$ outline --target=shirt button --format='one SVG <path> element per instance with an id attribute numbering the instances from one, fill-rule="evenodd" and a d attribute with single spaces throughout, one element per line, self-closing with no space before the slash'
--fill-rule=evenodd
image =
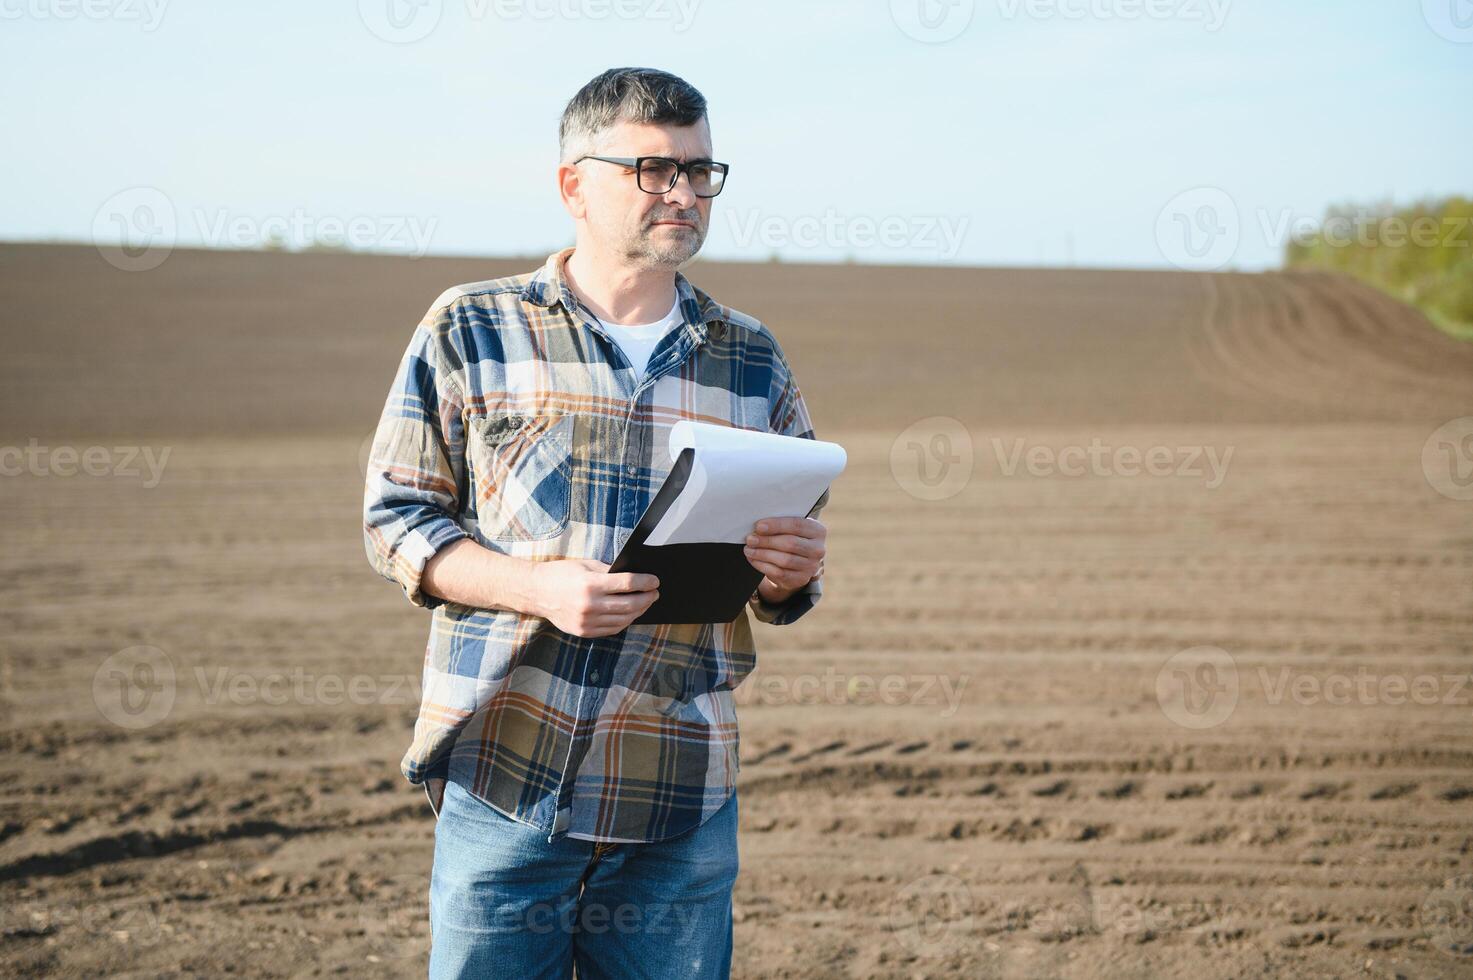
<path id="1" fill-rule="evenodd" d="M 589 683 L 597 684 L 600 680 L 600 672 L 596 669 L 594 669 L 589 672 Z"/>

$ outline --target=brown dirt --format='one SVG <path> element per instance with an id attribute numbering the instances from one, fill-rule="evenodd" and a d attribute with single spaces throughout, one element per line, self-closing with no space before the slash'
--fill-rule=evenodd
<path id="1" fill-rule="evenodd" d="M 700 264 L 692 280 L 770 324 L 790 355 L 821 436 L 846 445 L 851 465 L 834 489 L 824 604 L 797 626 L 759 629 L 760 664 L 743 695 L 742 876 L 737 889 L 736 971 L 743 976 L 1460 976 L 1473 969 L 1471 905 L 1473 858 L 1473 504 L 1436 494 L 1422 468 L 1423 445 L 1438 425 L 1473 413 L 1473 347 L 1445 339 L 1409 309 L 1344 279 L 1318 276 Z M 84 247 L 0 246 L 5 355 L 0 367 L 0 446 L 145 447 L 170 454 L 156 487 L 140 476 L 6 476 L 0 615 L 0 954 L 10 975 L 423 975 L 432 813 L 396 770 L 413 721 L 426 619 L 366 566 L 359 538 L 360 452 L 410 328 L 444 286 L 532 268 L 539 259 L 485 261 L 179 251 L 152 273 L 121 274 Z M 1070 475 L 1006 462 L 1019 444 L 1039 453 L 1084 447 L 1232 451 L 1225 475 Z M 107 656 L 135 645 L 159 648 L 177 672 L 171 711 L 134 730 L 105 716 L 93 685 Z M 1230 716 L 1202 729 L 1157 694 L 1173 656 L 1205 646 L 1223 650 L 1241 686 Z M 930 501 L 895 444 L 909 425 L 940 415 L 971 436 L 974 470 L 956 495 Z M 1371 678 L 1371 697 L 1331 703 L 1337 681 Z M 1374 686 L 1388 679 L 1434 685 L 1418 703 Z M 893 677 L 891 704 L 862 687 Z"/>

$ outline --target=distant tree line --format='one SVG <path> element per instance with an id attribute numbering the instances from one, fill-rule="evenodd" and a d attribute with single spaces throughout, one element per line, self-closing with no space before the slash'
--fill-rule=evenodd
<path id="1" fill-rule="evenodd" d="M 1421 309 L 1439 328 L 1462 339 L 1473 340 L 1473 200 L 1458 196 L 1397 208 L 1390 205 L 1331 207 L 1316 227 L 1294 235 L 1286 248 L 1285 264 L 1291 268 L 1320 268 L 1349 274 L 1394 295 Z"/>

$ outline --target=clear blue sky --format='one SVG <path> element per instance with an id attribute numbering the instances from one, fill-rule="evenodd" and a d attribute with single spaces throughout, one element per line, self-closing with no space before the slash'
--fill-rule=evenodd
<path id="1" fill-rule="evenodd" d="M 1473 192 L 1473 25 L 1469 0 L 860 0 L 846 3 L 761 0 L 268 0 L 235 4 L 201 0 L 0 0 L 0 70 L 6 82 L 0 124 L 8 137 L 0 238 L 18 240 L 106 238 L 119 192 L 143 185 L 170 210 L 177 243 L 228 245 L 231 227 L 247 240 L 287 221 L 309 234 L 354 222 L 359 246 L 443 254 L 540 255 L 571 240 L 571 225 L 555 194 L 556 126 L 563 104 L 590 77 L 610 65 L 651 65 L 683 75 L 709 97 L 716 157 L 733 163 L 730 187 L 716 202 L 705 257 L 1026 265 L 1169 266 L 1162 214 L 1180 194 L 1201 186 L 1236 210 L 1242 225 L 1229 261 L 1242 269 L 1277 264 L 1283 222 L 1321 214 L 1327 204 Z"/>

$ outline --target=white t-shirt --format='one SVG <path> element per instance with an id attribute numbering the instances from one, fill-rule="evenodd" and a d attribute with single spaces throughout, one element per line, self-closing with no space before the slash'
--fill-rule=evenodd
<path id="1" fill-rule="evenodd" d="M 660 340 L 668 331 L 681 323 L 683 319 L 679 307 L 679 295 L 668 314 L 659 320 L 645 324 L 615 324 L 596 317 L 601 326 L 619 345 L 636 370 L 636 384 L 643 380 L 651 353 Z"/>

